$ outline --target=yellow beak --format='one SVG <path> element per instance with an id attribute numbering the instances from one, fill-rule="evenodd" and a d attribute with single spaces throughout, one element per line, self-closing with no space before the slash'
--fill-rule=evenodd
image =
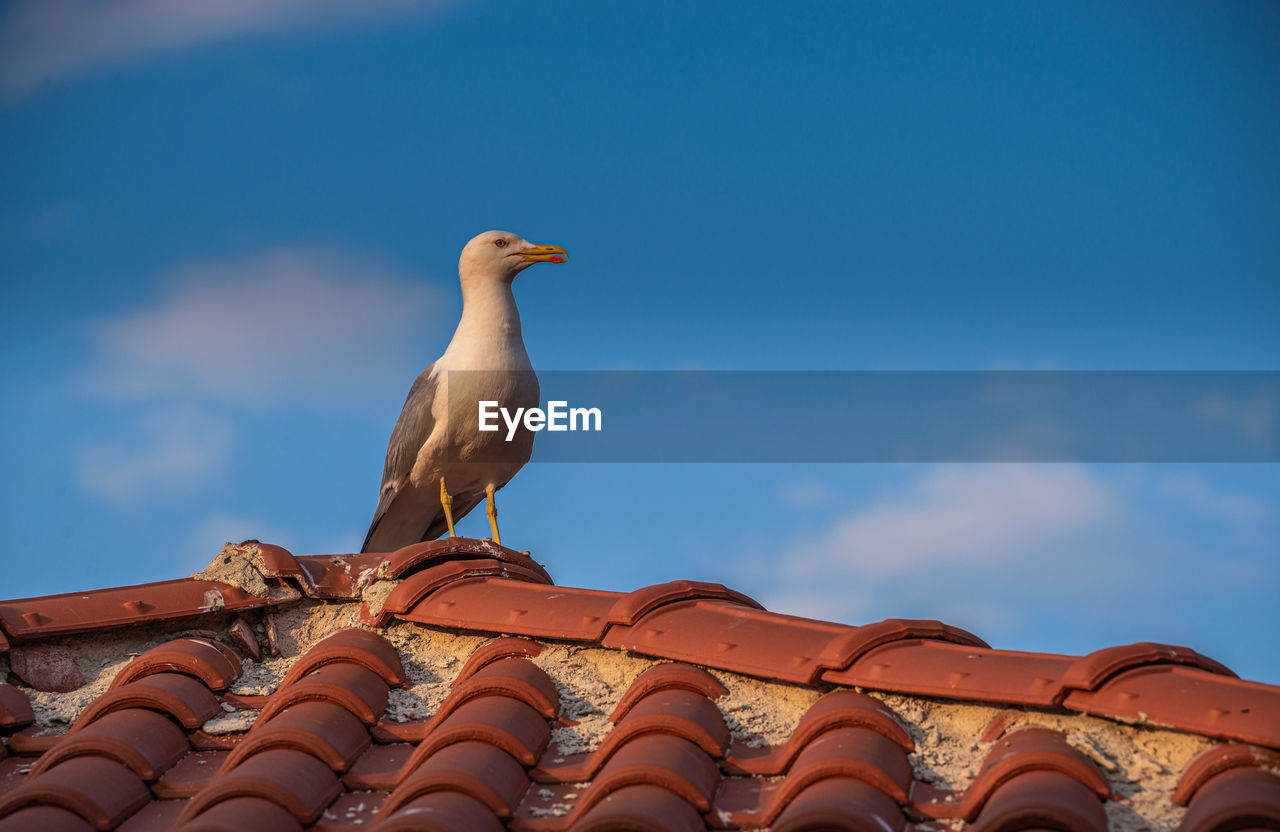
<path id="1" fill-rule="evenodd" d="M 519 255 L 527 261 L 536 262 L 562 263 L 567 261 L 568 257 L 566 250 L 560 246 L 554 245 L 535 245 L 516 253 L 510 256 Z"/>

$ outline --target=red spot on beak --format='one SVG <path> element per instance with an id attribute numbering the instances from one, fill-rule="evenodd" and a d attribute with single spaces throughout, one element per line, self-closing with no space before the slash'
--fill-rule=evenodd
<path id="1" fill-rule="evenodd" d="M 550 262 L 558 264 L 566 262 L 566 258 L 556 255 L 552 255 L 549 259 Z"/>

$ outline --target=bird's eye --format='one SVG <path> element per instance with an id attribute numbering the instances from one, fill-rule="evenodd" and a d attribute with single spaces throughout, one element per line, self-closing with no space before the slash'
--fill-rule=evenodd
<path id="1" fill-rule="evenodd" d="M 507 246 L 507 240 L 503 238 L 499 238 L 494 241 L 494 245 L 500 248 Z"/>

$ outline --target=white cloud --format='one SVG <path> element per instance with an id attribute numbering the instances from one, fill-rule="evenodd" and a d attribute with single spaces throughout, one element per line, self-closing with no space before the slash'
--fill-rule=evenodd
<path id="1" fill-rule="evenodd" d="M 798 578 L 831 572 L 883 577 L 929 568 L 941 564 L 963 565 L 994 562 L 1030 554 L 1051 539 L 1099 525 L 1114 515 L 1114 499 L 1101 482 L 1077 466 L 995 464 L 991 465 L 934 468 L 911 484 L 905 492 L 853 513 L 836 522 L 825 535 L 793 547 L 788 557 L 788 572 Z"/>
<path id="2" fill-rule="evenodd" d="M 404 279 L 385 264 L 346 255 L 284 249 L 247 259 L 208 263 L 179 270 L 170 293 L 153 306 L 93 324 L 89 330 L 97 348 L 96 361 L 85 378 L 87 389 L 97 397 L 121 402 L 202 398 L 253 405 L 302 404 L 341 405 L 389 383 L 403 382 L 427 364 L 421 336 L 439 326 L 434 292 L 422 283 Z"/>
<path id="3" fill-rule="evenodd" d="M 76 448 L 73 460 L 77 482 L 84 491 L 107 502 L 122 506 L 139 506 L 181 498 L 199 489 L 224 471 L 233 440 L 231 427 L 222 421 L 189 409 L 170 409 L 147 413 L 139 424 L 138 434 L 130 439 L 118 438 L 85 442 Z"/>
<path id="4" fill-rule="evenodd" d="M 137 61 L 158 53 L 258 33 L 284 33 L 332 27 L 360 21 L 402 18 L 429 13 L 451 4 L 448 0 L 15 0 L 0 16 L 0 96 L 12 98 L 61 78 L 97 67 Z"/>

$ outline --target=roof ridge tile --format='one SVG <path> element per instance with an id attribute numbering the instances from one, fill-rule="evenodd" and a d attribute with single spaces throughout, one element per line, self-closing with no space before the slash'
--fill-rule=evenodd
<path id="1" fill-rule="evenodd" d="M 377 569 L 377 576 L 384 579 L 405 577 L 425 562 L 441 560 L 458 556 L 486 558 L 505 562 L 540 574 L 546 584 L 554 583 L 545 568 L 525 552 L 508 548 L 487 539 L 448 537 L 410 545 L 389 553 L 380 554 L 382 559 Z"/>
<path id="2" fill-rule="evenodd" d="M 718 600 L 741 605 L 758 610 L 764 610 L 763 606 L 748 596 L 717 583 L 680 579 L 643 587 L 625 594 L 615 602 L 606 618 L 611 625 L 633 626 L 646 616 L 661 606 L 686 600 Z"/>
<path id="3" fill-rule="evenodd" d="M 1159 664 L 1174 664 L 1191 666 L 1205 671 L 1235 678 L 1239 677 L 1226 666 L 1187 647 L 1168 645 L 1152 642 L 1138 642 L 1131 644 L 1113 646 L 1094 651 L 1076 660 L 1062 677 L 1062 687 L 1067 690 L 1095 690 L 1108 680 L 1125 671 L 1138 667 Z"/>
<path id="4" fill-rule="evenodd" d="M 1067 709 L 1134 722 L 1169 727 L 1210 737 L 1280 749 L 1280 687 L 1244 680 L 1199 668 L 1176 664 L 1151 664 L 1131 668 L 1111 677 L 1095 691 L 1074 690 L 1065 697 L 1063 704 Z"/>
<path id="5" fill-rule="evenodd" d="M 551 581 L 541 572 L 492 558 L 476 558 L 464 560 L 448 560 L 428 565 L 402 579 L 386 597 L 377 611 L 373 610 L 366 600 L 359 614 L 361 621 L 371 626 L 384 626 L 393 616 L 406 613 L 425 598 L 448 584 L 470 578 L 495 577 L 526 581 L 530 583 L 551 585 Z"/>
<path id="6" fill-rule="evenodd" d="M 472 577 L 454 581 L 435 590 L 398 617 L 404 620 L 436 626 L 539 638 L 552 638 L 576 641 L 599 642 L 607 626 L 606 616 L 620 593 L 530 583 L 526 581 L 492 577 Z"/>

